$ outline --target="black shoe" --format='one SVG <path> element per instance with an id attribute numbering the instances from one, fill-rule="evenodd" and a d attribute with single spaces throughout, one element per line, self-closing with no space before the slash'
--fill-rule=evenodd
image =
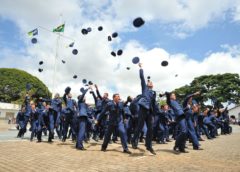
<path id="1" fill-rule="evenodd" d="M 87 150 L 83 147 L 79 148 L 75 148 L 78 150 L 82 150 L 81 151 Z"/>
<path id="2" fill-rule="evenodd" d="M 204 139 L 200 138 L 197 140 L 202 141 L 206 141 Z"/>
<path id="3" fill-rule="evenodd" d="M 65 142 L 66 140 L 66 138 L 62 138 L 62 142 Z"/>
<path id="4" fill-rule="evenodd" d="M 190 153 L 184 149 L 179 149 L 179 152 L 184 153 Z"/>
<path id="5" fill-rule="evenodd" d="M 42 141 L 42 140 L 38 140 L 37 143 L 43 142 Z"/>
<path id="6" fill-rule="evenodd" d="M 137 145 L 133 143 L 135 142 L 132 142 L 132 143 L 132 147 L 133 149 L 137 149 Z"/>
<path id="7" fill-rule="evenodd" d="M 132 154 L 128 149 L 127 149 L 123 151 L 123 153 Z"/>
<path id="8" fill-rule="evenodd" d="M 166 142 L 162 141 L 158 141 L 155 143 L 160 144 L 168 144 Z"/>
<path id="9" fill-rule="evenodd" d="M 106 148 L 103 148 L 102 146 L 101 151 L 106 152 Z"/>
<path id="10" fill-rule="evenodd" d="M 97 142 L 99 141 L 98 138 L 99 137 L 93 137 L 92 139 Z"/>
<path id="11" fill-rule="evenodd" d="M 166 142 L 171 142 L 171 140 L 167 139 Z"/>
<path id="12" fill-rule="evenodd" d="M 197 147 L 193 147 L 193 150 L 203 150 L 203 148 Z"/>
<path id="13" fill-rule="evenodd" d="M 176 146 L 174 146 L 173 150 L 176 151 L 178 151 L 178 147 Z"/>
<path id="14" fill-rule="evenodd" d="M 151 148 L 147 148 L 148 152 L 149 151 L 154 155 L 156 155 L 155 151 Z"/>

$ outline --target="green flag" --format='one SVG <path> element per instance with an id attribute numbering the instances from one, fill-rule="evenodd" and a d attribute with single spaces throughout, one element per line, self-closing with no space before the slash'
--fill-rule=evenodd
<path id="1" fill-rule="evenodd" d="M 64 32 L 64 30 L 65 24 L 63 24 L 59 26 L 58 27 L 53 29 L 53 32 Z"/>

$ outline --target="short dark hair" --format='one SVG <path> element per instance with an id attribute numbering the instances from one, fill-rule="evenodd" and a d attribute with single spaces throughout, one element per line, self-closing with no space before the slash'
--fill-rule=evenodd
<path id="1" fill-rule="evenodd" d="M 118 94 L 119 96 L 119 93 L 115 93 L 114 95 L 113 93 L 113 100 Z"/>

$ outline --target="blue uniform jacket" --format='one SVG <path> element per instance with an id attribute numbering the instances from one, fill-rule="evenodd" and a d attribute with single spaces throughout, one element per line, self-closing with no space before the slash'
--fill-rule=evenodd
<path id="1" fill-rule="evenodd" d="M 31 112 L 30 98 L 31 97 L 27 96 L 26 95 L 24 103 L 26 108 L 26 112 L 25 115 L 29 117 Z"/>
<path id="2" fill-rule="evenodd" d="M 59 112 L 61 111 L 62 107 L 62 100 L 59 98 L 55 98 L 51 100 L 51 107 L 54 111 Z"/>
<path id="3" fill-rule="evenodd" d="M 16 124 L 19 124 L 20 127 L 23 128 L 25 123 L 25 116 L 24 118 L 25 114 L 26 113 L 19 111 L 16 118 Z"/>
<path id="4" fill-rule="evenodd" d="M 130 104 L 129 108 L 131 112 L 133 118 L 137 118 L 138 116 L 139 109 L 139 105 L 138 102 L 141 97 L 141 95 L 140 95 L 135 98 L 133 100 Z"/>
<path id="5" fill-rule="evenodd" d="M 128 105 L 124 105 L 124 114 L 129 117 L 133 116 L 132 115 L 130 109 Z"/>
<path id="6" fill-rule="evenodd" d="M 210 116 L 204 116 L 203 121 L 203 123 L 207 125 L 207 124 L 211 124 L 212 123 L 209 117 Z"/>
<path id="7" fill-rule="evenodd" d="M 98 121 L 101 121 L 104 116 L 108 111 L 109 113 L 109 125 L 117 125 L 121 122 L 123 122 L 124 116 L 124 106 L 122 102 L 119 102 L 117 105 L 115 102 L 111 101 L 107 103 L 107 104 L 101 112 L 99 116 L 98 117 Z"/>
<path id="8" fill-rule="evenodd" d="M 177 100 L 171 100 L 170 97 L 170 93 L 166 92 L 167 102 L 167 103 L 173 111 L 176 117 L 180 117 L 180 116 L 184 115 L 184 113 L 183 108 Z"/>
<path id="9" fill-rule="evenodd" d="M 139 74 L 140 72 L 140 76 L 142 91 L 142 96 L 139 101 L 139 105 L 149 110 L 150 110 L 154 111 L 155 109 L 156 92 L 148 88 L 146 83 L 145 81 L 143 69 L 140 69 Z"/>
<path id="10" fill-rule="evenodd" d="M 87 88 L 86 91 L 85 89 L 83 93 L 79 98 L 78 102 L 78 106 L 79 110 L 78 108 L 79 112 L 78 117 L 84 117 L 82 116 L 87 117 L 88 117 L 88 109 L 89 111 L 88 106 L 84 101 L 84 98 L 88 90 Z"/>

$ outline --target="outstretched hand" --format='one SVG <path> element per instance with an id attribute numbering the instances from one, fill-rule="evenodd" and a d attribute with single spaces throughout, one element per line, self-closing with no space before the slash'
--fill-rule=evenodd
<path id="1" fill-rule="evenodd" d="M 142 63 L 140 63 L 138 64 L 141 69 L 142 67 Z"/>

